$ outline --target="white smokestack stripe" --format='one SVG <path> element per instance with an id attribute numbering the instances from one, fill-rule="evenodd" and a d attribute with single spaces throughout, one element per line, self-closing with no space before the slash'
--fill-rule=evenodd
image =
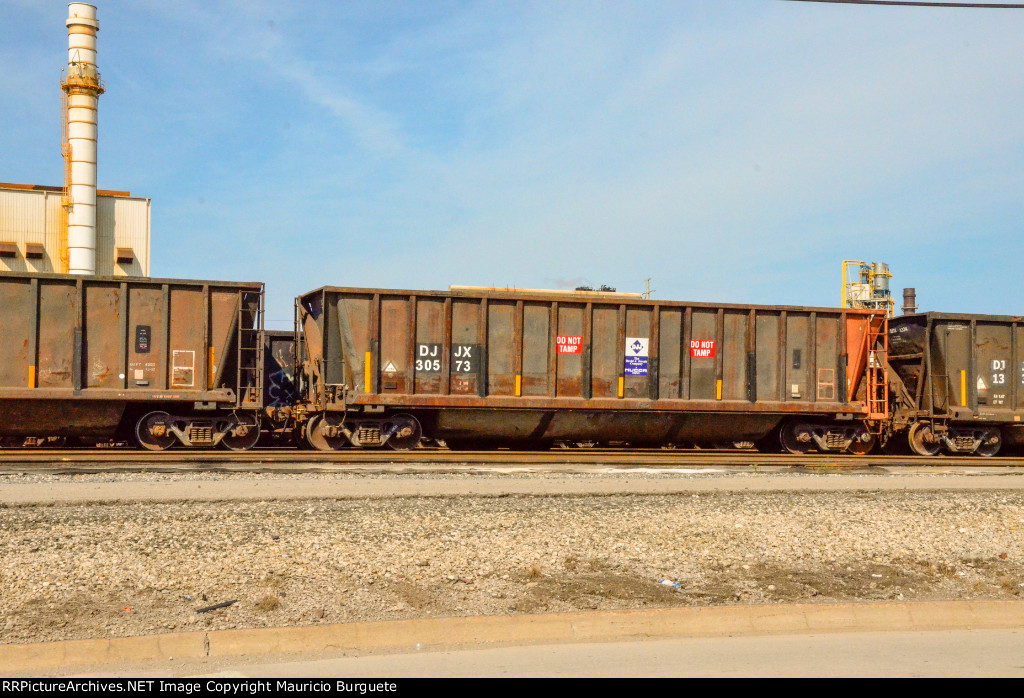
<path id="1" fill-rule="evenodd" d="M 97 116 L 98 96 L 103 92 L 96 64 L 96 36 L 98 29 L 95 5 L 75 2 L 69 4 L 69 15 L 67 20 L 69 49 L 67 77 L 63 87 L 68 96 L 67 103 L 68 139 L 71 155 L 69 198 L 71 203 L 68 213 L 68 236 L 69 272 L 73 274 L 95 274 L 97 158 Z"/>

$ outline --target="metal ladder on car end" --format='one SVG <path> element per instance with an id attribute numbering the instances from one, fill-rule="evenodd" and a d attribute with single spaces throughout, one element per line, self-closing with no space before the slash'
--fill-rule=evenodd
<path id="1" fill-rule="evenodd" d="M 263 323 L 264 319 L 263 292 L 243 293 L 238 309 L 237 325 L 238 331 L 237 344 L 237 369 L 238 405 L 242 408 L 257 409 L 262 407 L 264 358 L 263 353 Z M 257 305 L 254 310 L 249 307 L 254 295 Z"/>
<path id="2" fill-rule="evenodd" d="M 868 420 L 881 428 L 882 423 L 889 417 L 889 393 L 888 374 L 886 368 L 888 364 L 888 317 L 883 317 L 877 330 L 870 324 L 866 338 L 868 362 L 867 371 L 867 398 Z"/>

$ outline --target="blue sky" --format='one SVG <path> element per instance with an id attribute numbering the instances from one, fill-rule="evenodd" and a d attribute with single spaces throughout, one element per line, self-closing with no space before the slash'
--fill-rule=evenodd
<path id="1" fill-rule="evenodd" d="M 99 64 L 108 91 L 100 100 L 99 186 L 152 197 L 152 273 L 157 276 L 267 281 L 269 326 L 290 327 L 291 297 L 321 285 L 446 289 L 449 284 L 563 288 L 585 282 L 638 292 L 650 276 L 657 298 L 684 300 L 836 306 L 842 258 L 889 262 L 895 289 L 915 285 L 924 310 L 1022 313 L 1024 240 L 1024 11 L 864 7 L 756 0 L 671 2 L 317 2 L 98 0 Z M 58 77 L 66 59 L 65 1 L 0 0 L 0 181 L 60 184 Z"/>

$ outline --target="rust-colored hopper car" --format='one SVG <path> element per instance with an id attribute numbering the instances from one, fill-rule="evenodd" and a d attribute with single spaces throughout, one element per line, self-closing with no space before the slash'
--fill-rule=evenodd
<path id="1" fill-rule="evenodd" d="M 297 333 L 303 344 L 299 414 L 307 444 L 323 451 L 349 446 L 413 447 L 425 436 L 446 442 L 450 448 L 544 448 L 556 442 L 620 443 L 641 446 L 722 442 L 749 444 L 771 438 L 793 453 L 811 450 L 863 453 L 871 449 L 887 417 L 888 401 L 885 366 L 886 316 L 880 311 L 827 308 L 727 305 L 648 300 L 634 295 L 605 293 L 459 289 L 443 292 L 330 287 L 316 290 L 297 298 Z"/>
<path id="2" fill-rule="evenodd" d="M 263 284 L 140 278 L 7 273 L 0 275 L 0 437 L 66 436 L 95 441 L 136 439 L 144 448 L 159 450 L 176 444 L 249 449 L 259 437 L 259 416 L 262 405 L 262 328 Z"/>

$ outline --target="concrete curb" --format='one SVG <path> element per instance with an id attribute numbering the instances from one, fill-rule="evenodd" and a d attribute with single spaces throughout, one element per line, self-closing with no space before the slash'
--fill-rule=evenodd
<path id="1" fill-rule="evenodd" d="M 294 627 L 246 629 L 8 645 L 0 645 L 0 671 L 3 675 L 68 671 L 117 663 L 290 654 L 329 651 L 346 651 L 367 654 L 433 649 L 695 637 L 872 631 L 903 631 L 1024 628 L 1024 601 L 950 601 L 946 602 L 901 602 L 700 607 L 536 615 L 421 619 Z"/>

